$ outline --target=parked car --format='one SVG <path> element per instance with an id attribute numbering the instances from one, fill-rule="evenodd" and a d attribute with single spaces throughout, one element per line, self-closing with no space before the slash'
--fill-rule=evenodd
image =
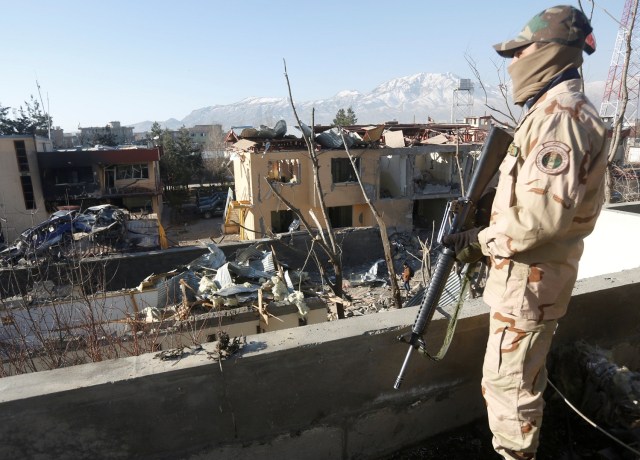
<path id="1" fill-rule="evenodd" d="M 208 219 L 217 216 L 222 216 L 224 213 L 224 208 L 226 204 L 227 196 L 227 192 L 213 192 L 206 194 L 198 194 L 196 197 L 196 206 L 198 211 L 203 217 Z"/>

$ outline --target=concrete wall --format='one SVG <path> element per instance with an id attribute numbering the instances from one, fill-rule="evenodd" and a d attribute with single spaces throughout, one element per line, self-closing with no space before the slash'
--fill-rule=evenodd
<path id="1" fill-rule="evenodd" d="M 246 337 L 248 343 L 238 356 L 219 364 L 209 359 L 214 345 L 205 343 L 204 350 L 176 361 L 163 361 L 148 355 L 0 379 L 0 458 L 38 458 L 249 459 L 260 458 L 359 459 L 376 458 L 483 416 L 485 408 L 480 393 L 481 364 L 487 332 L 488 314 L 481 300 L 467 301 L 448 355 L 438 364 L 413 354 L 404 384 L 399 391 L 392 387 L 408 346 L 396 342 L 397 335 L 408 330 L 418 312 L 416 307 Z M 640 340 L 640 313 L 636 300 L 640 294 L 640 268 L 577 281 L 568 314 L 561 322 L 554 346 L 580 339 L 608 348 Z M 426 338 L 433 349 L 442 341 L 446 322 L 436 317 Z"/>
<path id="2" fill-rule="evenodd" d="M 167 272 L 182 267 L 208 251 L 207 247 L 191 246 L 170 249 L 83 259 L 81 263 L 86 277 L 89 272 L 107 282 L 106 290 L 110 291 L 136 287 L 148 275 Z M 0 298 L 26 292 L 32 285 L 34 281 L 50 280 L 56 283 L 66 283 L 68 278 L 65 268 L 54 263 L 45 267 L 29 268 L 0 269 Z M 346 249 L 343 256 L 343 264 L 347 267 L 374 261 L 383 257 L 383 252 L 378 229 L 372 228 L 346 230 L 338 234 L 338 240 Z M 296 268 L 302 267 L 308 254 L 308 249 L 311 245 L 306 232 L 298 232 L 293 235 L 285 235 L 282 239 L 270 242 L 266 240 L 257 240 L 219 244 L 222 250 L 229 260 L 239 250 L 262 241 L 271 243 L 280 261 Z M 307 265 L 305 270 L 314 270 L 313 265 Z"/>
<path id="3" fill-rule="evenodd" d="M 640 233 L 640 204 L 636 202 L 613 206 L 603 209 L 593 231 L 584 241 L 584 252 L 580 262 L 578 273 L 578 279 L 587 278 L 608 273 L 640 267 L 640 246 L 636 242 L 637 238 Z"/>

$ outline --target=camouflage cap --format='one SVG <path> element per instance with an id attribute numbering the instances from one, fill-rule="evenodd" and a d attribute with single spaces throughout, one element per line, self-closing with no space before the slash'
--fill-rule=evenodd
<path id="1" fill-rule="evenodd" d="M 536 42 L 548 43 L 552 42 L 573 47 L 581 48 L 588 54 L 592 54 L 595 50 L 595 41 L 589 21 L 582 11 L 567 5 L 560 5 L 546 9 L 533 17 L 515 39 L 507 41 L 494 45 L 494 49 L 503 57 L 513 57 L 516 50 Z"/>

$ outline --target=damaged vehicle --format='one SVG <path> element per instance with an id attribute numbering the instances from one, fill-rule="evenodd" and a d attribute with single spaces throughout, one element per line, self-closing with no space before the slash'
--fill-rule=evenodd
<path id="1" fill-rule="evenodd" d="M 42 255 L 49 250 L 57 246 L 63 245 L 70 242 L 73 238 L 73 233 L 91 231 L 90 227 L 85 220 L 79 217 L 77 211 L 57 211 L 47 220 L 24 231 L 14 243 L 13 245 L 0 252 L 0 258 L 4 263 L 15 261 L 21 258 L 30 258 Z"/>
<path id="2" fill-rule="evenodd" d="M 92 207 L 86 209 L 84 216 L 91 228 L 90 233 L 93 240 L 100 242 L 114 242 L 123 237 L 126 230 L 125 225 L 125 214 L 123 210 L 113 205 L 106 204 Z"/>
<path id="3" fill-rule="evenodd" d="M 101 205 L 88 208 L 82 213 L 76 210 L 62 210 L 54 212 L 49 219 L 24 231 L 12 244 L 0 252 L 0 265 L 10 265 L 23 259 L 27 261 L 38 257 L 47 255 L 60 258 L 68 252 L 73 242 L 88 236 L 90 241 L 101 244 L 116 244 L 124 240 L 126 232 L 126 216 L 124 210 L 112 205 Z"/>

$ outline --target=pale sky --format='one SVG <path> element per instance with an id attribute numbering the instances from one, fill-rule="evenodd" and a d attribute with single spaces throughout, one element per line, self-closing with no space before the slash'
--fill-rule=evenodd
<path id="1" fill-rule="evenodd" d="M 110 121 L 131 124 L 147 120 L 182 119 L 193 110 L 207 106 L 233 103 L 252 96 L 286 98 L 287 88 L 283 73 L 283 58 L 286 62 L 295 101 L 327 99 L 344 89 L 368 92 L 387 80 L 423 72 L 451 72 L 463 78 L 474 78 L 465 59 L 465 53 L 475 59 L 486 83 L 498 83 L 494 64 L 502 60 L 493 50 L 491 45 L 514 37 L 534 14 L 557 3 L 537 0 L 484 0 L 434 1 L 328 0 L 311 2 L 304 0 L 219 0 L 147 1 L 0 0 L 0 29 L 5 38 L 0 56 L 0 105 L 17 108 L 33 95 L 38 98 L 37 79 L 45 105 L 49 106 L 54 125 L 75 132 L 78 126 L 103 126 Z M 597 42 L 597 52 L 585 58 L 584 72 L 586 81 L 606 80 L 619 26 L 605 11 L 620 21 L 625 0 L 596 0 L 592 21 Z M 587 13 L 592 9 L 591 0 L 581 0 Z M 578 1 L 564 2 L 578 7 Z"/>

